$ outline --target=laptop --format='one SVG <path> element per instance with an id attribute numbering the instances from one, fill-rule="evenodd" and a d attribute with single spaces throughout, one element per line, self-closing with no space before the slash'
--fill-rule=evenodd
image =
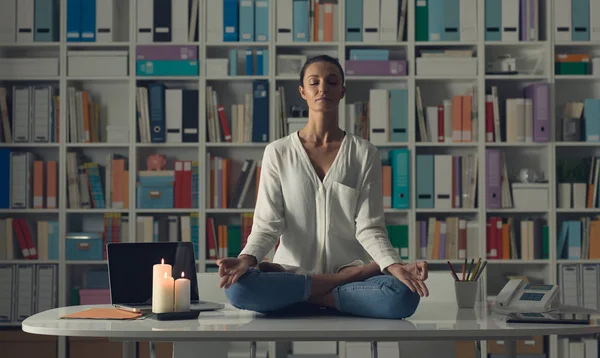
<path id="1" fill-rule="evenodd" d="M 220 303 L 201 301 L 199 297 L 194 250 L 192 242 L 150 242 L 148 243 L 108 243 L 107 248 L 107 255 L 111 303 L 114 307 L 135 312 L 151 312 L 152 306 L 152 281 L 153 265 L 159 263 L 164 259 L 164 263 L 172 265 L 172 275 L 176 280 L 183 272 L 190 281 L 190 310 L 209 311 L 223 309 L 224 305 Z"/>

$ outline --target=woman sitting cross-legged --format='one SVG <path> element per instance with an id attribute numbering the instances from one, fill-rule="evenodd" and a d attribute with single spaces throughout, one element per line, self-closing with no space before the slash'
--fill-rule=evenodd
<path id="1" fill-rule="evenodd" d="M 338 106 L 346 91 L 343 71 L 337 59 L 323 55 L 308 60 L 300 73 L 299 91 L 309 108 L 308 122 L 302 129 L 267 145 L 263 155 L 258 194 L 251 233 L 239 257 L 218 260 L 221 287 L 225 287 L 226 294 L 231 304 L 238 308 L 267 314 L 309 312 L 327 308 L 336 312 L 364 317 L 397 319 L 409 317 L 415 312 L 421 297 L 429 294 L 424 282 L 427 277 L 427 266 L 425 262 L 405 264 L 391 244 L 386 231 L 383 203 L 382 165 L 379 151 L 368 141 L 343 131 L 338 125 Z M 280 241 L 273 263 L 259 263 Z"/>

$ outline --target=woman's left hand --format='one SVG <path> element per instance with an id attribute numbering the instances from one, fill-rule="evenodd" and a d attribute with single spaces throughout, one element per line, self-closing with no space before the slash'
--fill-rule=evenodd
<path id="1" fill-rule="evenodd" d="M 429 294 L 428 288 L 423 281 L 427 279 L 427 262 L 418 262 L 411 264 L 393 264 L 387 267 L 387 270 L 394 276 L 406 285 L 413 292 L 417 292 L 422 297 L 427 297 Z"/>

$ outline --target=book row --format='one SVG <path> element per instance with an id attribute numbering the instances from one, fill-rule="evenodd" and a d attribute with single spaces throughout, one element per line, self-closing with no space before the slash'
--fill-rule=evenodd
<path id="1" fill-rule="evenodd" d="M 514 218 L 504 218 L 497 216 L 493 216 L 487 218 L 486 227 L 486 253 L 488 259 L 517 260 L 517 259 L 524 260 L 549 259 L 549 228 L 547 224 L 544 220 L 539 218 L 518 220 Z"/>
<path id="2" fill-rule="evenodd" d="M 59 260 L 59 230 L 58 221 L 52 220 L 49 221 L 41 220 L 33 224 L 22 218 L 4 218 L 0 220 L 0 260 L 15 260 L 19 259 L 32 260 Z"/>
<path id="3" fill-rule="evenodd" d="M 577 260 L 588 259 L 600 259 L 600 244 L 596 238 L 600 235 L 600 217 L 585 217 L 575 220 L 565 220 L 560 223 L 557 239 L 557 259 Z"/>

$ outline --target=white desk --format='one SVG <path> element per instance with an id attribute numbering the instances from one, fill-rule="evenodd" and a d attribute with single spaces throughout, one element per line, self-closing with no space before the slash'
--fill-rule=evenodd
<path id="1" fill-rule="evenodd" d="M 269 318 L 251 312 L 238 310 L 229 306 L 221 311 L 202 313 L 197 320 L 173 321 L 160 321 L 150 318 L 128 321 L 88 320 L 59 319 L 63 315 L 79 311 L 93 306 L 77 306 L 54 309 L 37 314 L 26 319 L 22 324 L 23 331 L 34 334 L 58 336 L 101 337 L 127 342 L 158 341 L 180 342 L 185 341 L 207 342 L 232 341 L 366 341 L 478 340 L 505 339 L 506 357 L 515 357 L 515 342 L 531 336 L 550 335 L 587 335 L 600 333 L 600 314 L 594 315 L 591 325 L 510 324 L 503 321 L 503 316 L 494 315 L 484 306 L 478 306 L 474 309 L 457 309 L 456 304 L 422 303 L 415 314 L 407 320 L 368 319 L 352 317 L 329 316 L 325 317 Z M 202 352 L 197 355 L 202 358 Z"/>

